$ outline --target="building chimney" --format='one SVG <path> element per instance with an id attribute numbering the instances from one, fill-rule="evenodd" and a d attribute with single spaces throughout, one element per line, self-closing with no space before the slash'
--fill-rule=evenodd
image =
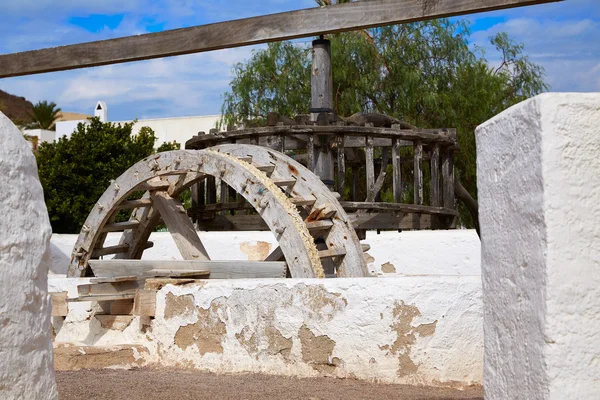
<path id="1" fill-rule="evenodd" d="M 99 118 L 101 122 L 103 122 L 104 123 L 108 121 L 108 111 L 106 103 L 102 101 L 99 101 L 95 107 L 94 116 Z"/>

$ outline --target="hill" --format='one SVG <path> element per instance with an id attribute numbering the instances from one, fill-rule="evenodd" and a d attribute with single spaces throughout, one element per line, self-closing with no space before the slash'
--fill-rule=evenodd
<path id="1" fill-rule="evenodd" d="M 26 123 L 31 121 L 31 114 L 33 110 L 33 104 L 23 97 L 13 95 L 0 90 L 0 111 L 3 113 L 17 125 Z"/>

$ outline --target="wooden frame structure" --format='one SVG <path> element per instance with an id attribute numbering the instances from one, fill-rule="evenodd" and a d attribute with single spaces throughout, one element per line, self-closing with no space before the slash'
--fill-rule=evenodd
<path id="1" fill-rule="evenodd" d="M 221 188 L 222 200 L 230 195 L 228 186 L 236 190 L 238 203 L 240 195 L 253 207 L 278 238 L 280 245 L 265 261 L 277 268 L 284 258 L 293 277 L 322 277 L 324 273 L 321 259 L 332 260 L 335 276 L 363 276 L 367 274 L 361 247 L 348 215 L 321 179 L 332 186 L 334 174 L 333 143 L 337 152 L 338 188 L 344 188 L 347 149 L 358 141 L 365 147 L 368 195 L 365 203 L 343 203 L 347 209 L 357 209 L 356 218 L 360 218 L 377 207 L 390 209 L 394 212 L 415 214 L 419 225 L 422 214 L 446 217 L 455 215 L 454 208 L 452 147 L 456 141 L 453 131 L 404 130 L 397 128 L 323 126 L 317 120 L 331 108 L 330 104 L 315 104 L 314 99 L 328 98 L 313 92 L 313 127 L 272 127 L 263 132 L 259 130 L 235 132 L 224 138 L 231 144 L 223 144 L 215 149 L 164 153 L 142 160 L 111 184 L 88 217 L 74 249 L 69 272 L 70 276 L 85 275 L 93 265 L 109 274 L 114 267 L 95 259 L 114 253 L 122 270 L 136 259 L 152 244 L 147 241 L 150 231 L 161 218 L 167 224 L 183 257 L 187 259 L 180 270 L 156 268 L 155 264 L 137 264 L 137 273 L 147 277 L 227 274 L 233 272 L 218 272 L 219 266 L 231 269 L 231 264 L 210 263 L 209 257 L 177 198 L 182 189 L 204 180 L 206 200 L 216 201 L 215 177 L 225 183 Z M 556 0 L 374 0 L 301 10 L 137 36 L 10 54 L 0 55 L 0 78 L 4 78 L 166 57 L 416 21 L 560 1 Z M 415 204 L 376 205 L 373 201 L 382 183 L 383 162 L 376 180 L 374 150 L 378 145 L 393 161 L 394 200 L 400 200 L 402 182 L 400 149 L 405 145 L 413 148 Z M 259 141 L 262 136 L 273 138 L 271 145 L 285 153 L 287 140 L 304 134 L 309 170 L 280 152 L 242 144 L 245 139 Z M 424 207 L 422 164 L 425 156 L 431 164 L 431 204 Z M 123 231 L 120 245 L 104 247 L 107 232 Z M 115 222 L 116 213 L 124 208 L 134 210 L 129 221 Z M 191 147 L 202 148 L 214 138 L 207 137 L 190 142 Z M 130 200 L 129 195 L 138 190 L 147 191 L 142 199 Z M 324 81 L 314 87 L 326 91 L 330 85 Z M 327 42 L 321 42 L 320 54 L 327 55 Z M 322 240 L 320 249 L 314 238 Z M 220 139 L 211 144 L 223 143 Z"/>
<path id="2" fill-rule="evenodd" d="M 377 0 L 349 3 L 262 16 L 142 35 L 4 55 L 0 55 L 0 78 L 74 69 L 181 55 L 313 36 L 446 17 L 561 1 L 557 0 Z"/>

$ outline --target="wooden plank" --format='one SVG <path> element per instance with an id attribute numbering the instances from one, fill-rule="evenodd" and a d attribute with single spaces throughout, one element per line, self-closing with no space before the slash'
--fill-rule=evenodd
<path id="1" fill-rule="evenodd" d="M 557 0 L 440 0 L 433 2 L 426 0 L 380 0 L 376 1 L 349 2 L 345 4 L 287 12 L 187 28 L 87 43 L 5 55 L 0 56 L 0 78 L 112 64 L 172 56 L 314 36 L 318 34 L 325 34 L 460 15 L 552 2 Z"/>
<path id="2" fill-rule="evenodd" d="M 183 258 L 187 260 L 209 260 L 210 258 L 195 229 L 191 221 L 181 203 L 178 199 L 173 198 L 164 192 L 156 192 L 151 195 L 154 203 L 154 207 L 157 209 L 167 226 L 169 231 Z"/>
<path id="3" fill-rule="evenodd" d="M 125 282 L 107 283 L 87 284 L 78 286 L 78 292 L 79 296 L 111 295 L 119 294 L 134 293 L 144 284 L 139 282 L 138 281 L 139 277 L 134 277 L 134 281 Z M 111 278 L 101 278 L 104 279 L 113 279 Z"/>
<path id="4" fill-rule="evenodd" d="M 274 179 L 276 180 L 272 180 L 272 181 L 276 186 L 281 187 L 287 187 L 292 186 L 296 184 L 296 179 Z"/>
<path id="5" fill-rule="evenodd" d="M 443 195 L 443 203 L 444 207 L 449 208 L 454 208 L 455 206 L 454 174 L 453 155 L 452 150 L 448 149 L 443 152 L 442 163 L 442 173 Z"/>
<path id="6" fill-rule="evenodd" d="M 51 297 L 51 301 L 52 307 L 51 312 L 51 316 L 58 316 L 63 317 L 67 316 L 68 312 L 68 305 L 66 301 L 68 296 L 68 292 L 55 292 L 53 293 L 49 293 Z"/>
<path id="7" fill-rule="evenodd" d="M 128 299 L 126 300 L 122 300 L 114 301 L 110 302 L 110 315 L 128 315 L 133 313 L 133 305 L 134 307 L 133 299 Z"/>
<path id="8" fill-rule="evenodd" d="M 375 182 L 374 157 L 373 137 L 369 135 L 366 139 L 365 155 L 366 157 L 366 180 L 367 194 L 367 198 L 374 198 L 373 194 Z"/>
<path id="9" fill-rule="evenodd" d="M 108 255 L 126 253 L 129 251 L 129 244 L 121 244 L 119 245 L 111 246 L 106 248 L 94 249 L 92 254 L 92 258 L 97 258 Z M 148 241 L 143 249 L 148 249 L 153 247 L 155 243 Z"/>
<path id="10" fill-rule="evenodd" d="M 219 142 L 224 143 L 228 142 L 228 138 L 234 137 L 238 140 L 260 136 L 258 137 L 270 136 L 275 134 L 288 136 L 307 135 L 307 149 L 311 144 L 310 136 L 334 136 L 342 134 L 346 136 L 346 142 L 345 147 L 348 147 L 348 137 L 361 137 L 366 142 L 365 136 L 373 136 L 374 147 L 376 138 L 383 139 L 400 139 L 401 143 L 412 142 L 416 140 L 420 140 L 424 143 L 437 143 L 454 145 L 458 142 L 455 136 L 446 133 L 452 129 L 424 129 L 418 128 L 401 130 L 381 127 L 365 126 L 321 125 L 297 125 L 292 126 L 261 127 L 251 128 L 228 132 L 227 138 L 213 139 L 210 145 L 214 146 Z M 207 146 L 204 143 L 208 140 L 203 137 L 194 137 L 186 142 L 186 148 L 195 149 L 201 149 Z M 313 149 L 321 148 L 320 141 L 313 137 L 312 142 Z M 390 147 L 389 142 L 382 147 Z"/>
<path id="11" fill-rule="evenodd" d="M 179 277 L 186 278 L 198 278 L 202 277 L 207 278 L 210 274 L 210 270 L 205 269 L 199 270 L 186 270 L 164 269 L 154 269 L 147 272 L 147 275 L 153 277 L 157 277 L 175 278 Z"/>
<path id="12" fill-rule="evenodd" d="M 315 169 L 315 136 L 311 134 L 312 135 L 308 135 L 307 146 L 307 167 L 310 171 L 314 171 Z"/>
<path id="13" fill-rule="evenodd" d="M 401 147 L 399 138 L 393 140 L 392 154 L 393 176 L 393 190 L 394 202 L 398 203 L 402 203 L 402 185 L 401 162 L 401 155 L 400 151 Z"/>
<path id="14" fill-rule="evenodd" d="M 422 205 L 374 202 L 370 203 L 364 202 L 341 202 L 341 204 L 345 209 L 352 210 L 362 210 L 385 211 L 389 211 L 411 213 L 433 214 L 440 215 L 457 216 L 458 212 L 453 209 L 438 207 L 434 207 Z"/>
<path id="15" fill-rule="evenodd" d="M 212 204 L 217 202 L 216 189 L 216 180 L 214 176 L 208 176 L 206 180 L 206 203 L 208 204 Z"/>
<path id="16" fill-rule="evenodd" d="M 366 201 L 371 202 L 375 201 L 378 194 L 381 190 L 383 186 L 387 172 L 386 174 L 387 165 L 389 161 L 389 149 L 383 149 L 382 153 L 382 157 L 379 174 L 373 186 L 372 191 L 368 195 Z"/>
<path id="17" fill-rule="evenodd" d="M 423 175 L 422 162 L 423 146 L 420 141 L 416 141 L 414 145 L 414 204 L 419 205 L 423 205 Z"/>
<path id="18" fill-rule="evenodd" d="M 141 278 L 145 277 L 149 277 L 148 271 L 164 269 L 181 270 L 210 270 L 210 279 L 216 279 L 270 278 L 276 278 L 285 277 L 286 262 L 272 262 L 237 260 L 230 261 L 214 260 L 162 260 L 158 261 L 142 260 L 90 260 L 89 263 L 95 275 L 102 277 L 111 277 L 123 275 L 134 275 Z"/>
<path id="19" fill-rule="evenodd" d="M 343 201 L 345 190 L 345 174 L 346 176 L 345 162 L 344 135 L 339 135 L 337 138 L 337 161 L 338 169 L 337 173 L 338 177 L 338 191 L 341 195 Z"/>
<path id="20" fill-rule="evenodd" d="M 143 316 L 154 317 L 156 309 L 156 291 L 143 289 L 137 292 L 134 300 L 133 315 L 138 316 Z"/>
<path id="21" fill-rule="evenodd" d="M 431 159 L 430 164 L 431 168 L 430 181 L 430 204 L 435 207 L 439 207 L 442 206 L 439 175 L 440 173 L 440 166 L 439 162 L 440 156 L 440 148 L 438 144 L 434 144 L 431 153 Z"/>
<path id="22" fill-rule="evenodd" d="M 123 202 L 116 207 L 117 210 L 125 210 L 137 208 L 142 207 L 148 207 L 152 206 L 152 200 L 148 198 L 142 198 L 144 199 L 132 200 L 131 200 Z"/>
<path id="23" fill-rule="evenodd" d="M 294 198 L 290 198 L 290 200 L 294 205 L 299 206 L 311 206 L 315 204 L 316 199 L 312 199 Z"/>
<path id="24" fill-rule="evenodd" d="M 326 258 L 332 258 L 346 255 L 346 251 L 342 249 L 329 249 L 325 250 L 320 250 L 319 252 L 319 256 L 321 259 Z"/>
<path id="25" fill-rule="evenodd" d="M 76 298 L 67 298 L 66 302 L 75 302 L 94 301 L 98 302 L 105 301 L 132 299 L 135 297 L 135 293 L 120 293 L 122 294 L 104 295 L 98 295 L 80 296 Z"/>
<path id="26" fill-rule="evenodd" d="M 101 232 L 115 232 L 122 231 L 135 228 L 139 225 L 139 221 L 127 221 L 123 222 L 120 222 L 116 223 L 108 224 L 103 227 L 102 226 Z"/>
<path id="27" fill-rule="evenodd" d="M 333 227 L 333 222 L 330 220 L 321 220 L 317 221 L 307 222 L 305 224 L 309 231 L 324 230 Z"/>

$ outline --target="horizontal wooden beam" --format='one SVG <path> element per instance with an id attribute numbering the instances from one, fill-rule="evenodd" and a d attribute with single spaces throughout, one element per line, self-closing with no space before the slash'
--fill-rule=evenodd
<path id="1" fill-rule="evenodd" d="M 237 279 L 260 278 L 284 278 L 286 275 L 286 262 L 271 262 L 236 260 L 230 261 L 210 260 L 90 260 L 89 265 L 96 276 L 105 277 L 127 276 L 148 277 L 152 275 L 151 270 L 200 270 L 205 269 L 210 270 L 210 279 Z"/>
<path id="2" fill-rule="evenodd" d="M 356 2 L 275 14 L 148 34 L 4 55 L 0 55 L 0 78 L 19 76 L 136 61 L 230 48 L 361 29 L 510 8 L 560 1 L 555 0 L 376 0 Z"/>

